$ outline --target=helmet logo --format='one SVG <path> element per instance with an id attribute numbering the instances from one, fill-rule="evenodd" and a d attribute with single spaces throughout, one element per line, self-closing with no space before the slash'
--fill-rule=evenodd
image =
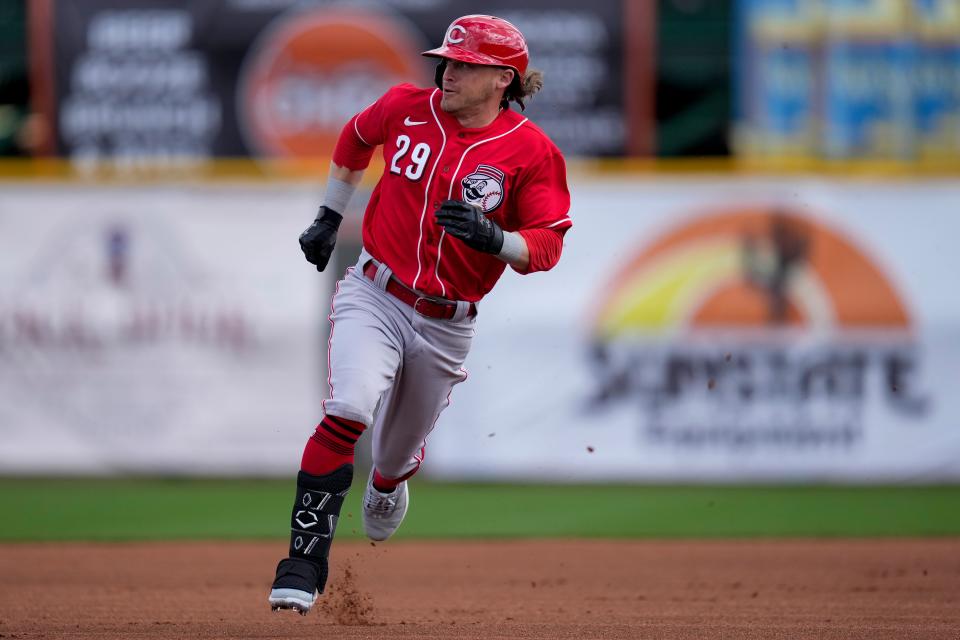
<path id="1" fill-rule="evenodd" d="M 461 181 L 463 200 L 470 204 L 480 207 L 483 213 L 489 213 L 498 207 L 502 202 L 504 186 L 504 173 L 492 166 L 480 164 L 475 171 L 464 177 Z"/>
<path id="2" fill-rule="evenodd" d="M 452 24 L 448 30 L 445 38 L 448 43 L 455 44 L 463 43 L 464 39 L 463 34 L 466 34 L 466 29 L 462 26 L 458 24 Z M 458 31 L 460 35 L 456 35 Z"/>

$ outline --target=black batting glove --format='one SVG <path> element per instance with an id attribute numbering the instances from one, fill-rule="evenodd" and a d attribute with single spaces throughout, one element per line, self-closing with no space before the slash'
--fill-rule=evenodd
<path id="1" fill-rule="evenodd" d="M 322 272 L 326 267 L 330 258 L 336 242 L 337 233 L 342 220 L 342 215 L 331 209 L 321 206 L 315 220 L 299 237 L 299 242 L 307 261 L 315 265 L 318 271 Z"/>
<path id="2" fill-rule="evenodd" d="M 500 253 L 503 246 L 503 230 L 494 222 L 484 215 L 479 207 L 462 201 L 454 200 L 445 200 L 439 209 L 434 212 L 436 223 L 444 228 L 447 234 L 459 239 L 475 250 L 496 255 Z"/>

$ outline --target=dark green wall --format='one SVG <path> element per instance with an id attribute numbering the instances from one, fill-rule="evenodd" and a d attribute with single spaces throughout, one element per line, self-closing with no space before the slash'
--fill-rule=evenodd
<path id="1" fill-rule="evenodd" d="M 27 77 L 25 17 L 26 5 L 25 0 L 0 0 L 0 155 L 17 155 L 21 153 L 16 140 L 16 134 L 27 108 L 29 96 Z"/>
<path id="2" fill-rule="evenodd" d="M 730 53 L 733 12 L 733 0 L 658 0 L 656 90 L 657 156 L 711 156 L 729 154 L 728 129 L 731 114 L 731 84 Z"/>

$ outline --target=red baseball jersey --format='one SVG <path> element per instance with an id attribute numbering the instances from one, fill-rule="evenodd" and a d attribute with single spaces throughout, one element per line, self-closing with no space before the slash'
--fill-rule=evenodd
<path id="1" fill-rule="evenodd" d="M 525 238 L 532 257 L 527 272 L 549 269 L 558 261 L 563 235 L 571 225 L 565 163 L 559 150 L 540 129 L 519 113 L 504 108 L 487 127 L 466 128 L 440 108 L 440 91 L 404 84 L 393 87 L 377 101 L 356 115 L 344 128 L 333 157 L 334 163 L 354 170 L 366 168 L 375 146 L 382 145 L 385 170 L 371 196 L 362 225 L 363 244 L 369 253 L 389 266 L 400 281 L 427 294 L 455 300 L 478 301 L 491 290 L 507 265 L 495 256 L 471 249 L 436 225 L 433 212 L 447 199 L 463 200 L 476 205 L 505 231 L 518 231 Z"/>

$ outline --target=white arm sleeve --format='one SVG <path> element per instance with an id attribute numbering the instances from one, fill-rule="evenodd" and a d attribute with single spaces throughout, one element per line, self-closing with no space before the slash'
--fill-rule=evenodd
<path id="1" fill-rule="evenodd" d="M 328 180 L 326 192 L 324 197 L 321 201 L 322 205 L 327 207 L 344 216 L 349 201 L 356 190 L 356 186 L 344 181 L 331 176 Z"/>

